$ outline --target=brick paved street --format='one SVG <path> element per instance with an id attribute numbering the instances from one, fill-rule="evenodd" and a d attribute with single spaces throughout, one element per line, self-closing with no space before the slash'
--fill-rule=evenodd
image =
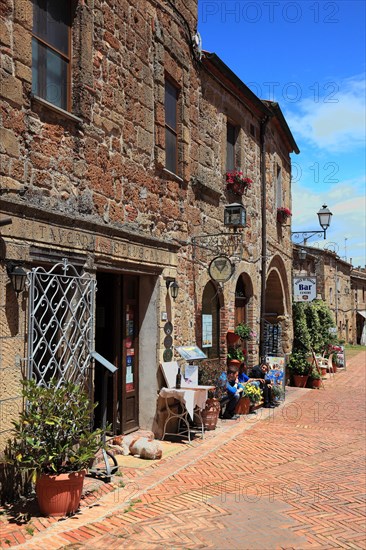
<path id="1" fill-rule="evenodd" d="M 223 421 L 224 426 L 198 444 L 165 461 L 155 462 L 146 469 L 129 469 L 123 472 L 125 486 L 103 496 L 100 500 L 72 518 L 54 522 L 16 547 L 41 550 L 62 548 L 99 549 L 125 548 L 148 549 L 204 548 L 223 549 L 272 549 L 343 548 L 366 549 L 365 456 L 365 385 L 366 351 L 348 361 L 347 371 L 342 370 L 325 382 L 326 390 L 289 389 L 285 404 L 277 409 L 261 409 L 256 416 L 245 416 L 236 421 Z"/>

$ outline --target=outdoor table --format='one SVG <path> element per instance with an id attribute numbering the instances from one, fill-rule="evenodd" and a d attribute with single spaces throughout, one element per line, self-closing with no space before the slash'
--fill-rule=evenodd
<path id="1" fill-rule="evenodd" d="M 205 407 L 207 398 L 208 390 L 214 389 L 214 386 L 191 386 L 178 388 L 162 388 L 159 393 L 159 396 L 165 399 L 165 404 L 168 415 L 164 425 L 162 440 L 167 435 L 186 435 L 190 443 L 191 428 L 190 421 L 192 422 L 196 415 L 200 422 L 201 436 L 203 439 L 204 429 L 201 412 Z M 166 432 L 166 428 L 169 421 L 174 418 L 178 419 L 178 429 L 177 433 Z M 178 412 L 171 408 L 168 401 L 171 397 L 179 401 L 180 407 Z"/>

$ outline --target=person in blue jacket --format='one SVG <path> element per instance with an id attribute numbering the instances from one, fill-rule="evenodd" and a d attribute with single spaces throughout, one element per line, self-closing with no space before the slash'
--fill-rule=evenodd
<path id="1" fill-rule="evenodd" d="M 238 383 L 238 371 L 237 367 L 229 366 L 226 373 L 224 372 L 221 374 L 220 379 L 222 385 L 226 390 L 226 395 L 222 398 L 220 403 L 222 408 L 226 405 L 225 410 L 222 416 L 223 419 L 235 419 L 239 417 L 239 415 L 235 415 L 235 410 L 236 406 L 242 395 L 243 385 Z"/>

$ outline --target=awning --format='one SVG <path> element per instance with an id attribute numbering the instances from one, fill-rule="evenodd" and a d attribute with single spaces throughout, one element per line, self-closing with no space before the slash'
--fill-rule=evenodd
<path id="1" fill-rule="evenodd" d="M 362 316 L 366 319 L 366 310 L 358 310 L 357 313 L 358 314 Z"/>

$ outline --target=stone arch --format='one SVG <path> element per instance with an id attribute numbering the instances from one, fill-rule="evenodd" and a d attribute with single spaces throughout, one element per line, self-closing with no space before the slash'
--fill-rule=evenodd
<path id="1" fill-rule="evenodd" d="M 265 315 L 272 313 L 277 313 L 277 315 L 288 315 L 291 302 L 290 299 L 290 293 L 288 277 L 285 265 L 281 257 L 277 255 L 273 257 L 268 268 L 266 286 L 266 310 Z"/>
<path id="2" fill-rule="evenodd" d="M 257 317 L 254 299 L 254 290 L 252 280 L 249 274 L 243 271 L 239 275 L 236 281 L 235 288 L 234 317 L 234 324 L 235 326 L 241 322 L 248 324 L 252 328 L 254 332 L 257 332 Z M 256 363 L 257 349 L 257 344 L 255 340 L 250 340 L 252 341 L 241 342 L 242 348 L 246 356 L 248 366 L 252 366 Z"/>
<path id="3" fill-rule="evenodd" d="M 265 295 L 265 302 L 266 308 L 263 316 L 265 323 L 274 326 L 281 326 L 281 335 L 278 348 L 278 353 L 289 353 L 291 348 L 292 328 L 290 313 L 291 302 L 288 275 L 285 264 L 280 256 L 275 255 L 270 263 L 268 268 Z"/>
<path id="4" fill-rule="evenodd" d="M 238 276 L 236 283 L 235 290 L 235 325 L 241 322 L 250 323 L 253 319 L 253 285 L 250 277 L 247 273 L 243 272 Z"/>

